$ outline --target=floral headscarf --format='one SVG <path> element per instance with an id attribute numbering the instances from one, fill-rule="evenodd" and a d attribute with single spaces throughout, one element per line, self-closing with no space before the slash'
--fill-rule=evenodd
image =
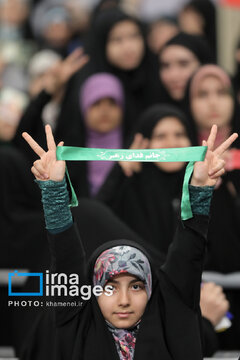
<path id="1" fill-rule="evenodd" d="M 131 246 L 127 246 L 116 246 L 106 250 L 100 254 L 95 263 L 94 269 L 93 280 L 94 285 L 100 285 L 104 287 L 108 280 L 112 278 L 112 277 L 121 273 L 128 273 L 136 276 L 144 282 L 148 298 L 149 299 L 151 295 L 152 283 L 151 267 L 147 258 L 140 250 Z"/>
<path id="2" fill-rule="evenodd" d="M 108 280 L 117 275 L 123 273 L 127 273 L 136 276 L 144 282 L 148 298 L 150 298 L 152 290 L 152 277 L 150 264 L 146 256 L 138 249 L 133 246 L 116 246 L 106 250 L 107 251 L 102 252 L 95 262 L 93 278 L 93 282 L 94 286 L 97 285 L 104 287 Z M 112 334 L 116 345 L 117 351 L 121 360 L 133 360 L 137 333 L 139 329 L 140 321 L 130 329 L 123 329 L 115 328 L 113 325 L 106 321 L 109 330 Z"/>
<path id="3" fill-rule="evenodd" d="M 139 329 L 140 321 L 132 328 L 130 329 L 119 329 L 114 327 L 113 325 L 106 321 L 109 330 L 112 334 L 115 341 L 116 346 L 119 357 L 122 360 L 131 360 L 133 359 L 136 341 L 136 337 Z"/>

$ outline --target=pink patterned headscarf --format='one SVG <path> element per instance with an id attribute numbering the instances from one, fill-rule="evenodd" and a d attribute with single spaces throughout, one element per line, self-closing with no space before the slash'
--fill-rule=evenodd
<path id="1" fill-rule="evenodd" d="M 220 80 L 224 87 L 230 90 L 231 88 L 231 82 L 230 78 L 224 70 L 220 67 L 216 65 L 203 65 L 197 71 L 193 77 L 191 82 L 190 89 L 190 99 L 192 99 L 197 95 L 199 87 L 200 84 L 203 79 L 210 76 L 214 76 Z"/>

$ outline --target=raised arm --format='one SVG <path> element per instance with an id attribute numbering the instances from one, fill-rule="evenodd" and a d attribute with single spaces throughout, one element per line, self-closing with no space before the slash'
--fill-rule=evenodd
<path id="1" fill-rule="evenodd" d="M 41 159 L 35 161 L 31 170 L 35 176 L 42 193 L 42 199 L 46 225 L 49 235 L 50 248 L 52 260 L 52 273 L 76 274 L 79 274 L 79 286 L 86 283 L 85 278 L 85 252 L 78 233 L 77 228 L 73 223 L 71 212 L 69 208 L 69 198 L 65 178 L 65 162 L 56 159 L 56 145 L 52 133 L 51 128 L 48 124 L 45 129 L 48 150 L 44 151 L 33 139 L 29 134 L 23 132 L 23 136 L 33 150 Z M 70 316 L 80 308 L 66 308 L 58 312 L 58 320 L 60 323 Z M 58 301 L 72 301 L 77 299 L 69 296 L 58 298 Z M 57 146 L 62 146 L 62 142 Z"/>
<path id="2" fill-rule="evenodd" d="M 45 106 L 53 99 L 59 103 L 66 86 L 66 85 L 69 80 L 77 71 L 81 70 L 88 60 L 88 56 L 84 54 L 82 49 L 77 48 L 63 60 L 58 62 L 46 72 L 43 79 L 42 90 L 36 97 L 32 99 L 21 119 L 15 136 L 13 142 L 17 147 L 26 152 L 31 162 L 35 158 L 28 152 L 28 148 L 22 140 L 22 132 L 29 132 L 41 146 L 45 147 L 44 123 L 43 123 L 42 112 Z"/>
<path id="3" fill-rule="evenodd" d="M 184 300 L 188 305 L 195 308 L 199 305 L 200 293 L 200 285 L 204 258 L 207 235 L 210 202 L 213 189 L 221 175 L 225 172 L 224 167 L 225 163 L 222 157 L 224 153 L 239 135 L 235 134 L 232 135 L 215 150 L 214 145 L 217 133 L 217 126 L 213 125 L 208 140 L 202 144 L 208 146 L 208 150 L 204 161 L 195 163 L 193 175 L 191 180 L 190 191 L 190 198 L 193 215 L 194 217 L 179 224 L 174 240 L 169 249 L 167 260 L 163 268 L 163 270 L 172 283 L 173 283 Z"/>

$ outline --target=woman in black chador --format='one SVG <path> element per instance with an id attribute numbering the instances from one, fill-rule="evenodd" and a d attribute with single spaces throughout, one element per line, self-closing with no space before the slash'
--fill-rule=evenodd
<path id="1" fill-rule="evenodd" d="M 145 30 L 140 22 L 117 8 L 109 8 L 100 11 L 94 18 L 91 25 L 91 29 L 84 48 L 86 53 L 90 56 L 90 61 L 69 83 L 68 89 L 64 100 L 60 117 L 60 127 L 65 128 L 69 126 L 69 120 L 75 129 L 75 136 L 77 136 L 81 129 L 81 115 L 79 107 L 79 90 L 84 80 L 89 76 L 97 72 L 108 72 L 118 77 L 123 85 L 126 98 L 125 106 L 126 114 L 126 120 L 124 126 L 124 136 L 128 135 L 142 110 L 158 101 L 160 94 L 157 58 L 150 51 L 147 46 L 146 41 Z M 74 136 L 74 131 L 70 140 L 70 144 L 78 145 L 78 138 Z M 68 118 L 71 113 L 71 119 Z"/>
<path id="2" fill-rule="evenodd" d="M 166 253 L 174 235 L 180 208 L 180 202 L 181 190 L 185 169 L 185 163 L 143 162 L 138 170 L 130 174 L 126 173 L 126 163 L 117 163 L 100 190 L 97 198 L 107 204 L 117 215 L 146 241 L 154 246 L 161 252 Z M 137 141 L 139 137 L 143 139 L 141 144 L 139 141 L 138 148 L 143 144 L 148 148 L 156 148 L 185 147 L 194 145 L 194 140 L 191 134 L 186 117 L 182 111 L 175 107 L 167 104 L 165 105 L 155 105 L 146 110 L 140 118 L 133 143 Z"/>

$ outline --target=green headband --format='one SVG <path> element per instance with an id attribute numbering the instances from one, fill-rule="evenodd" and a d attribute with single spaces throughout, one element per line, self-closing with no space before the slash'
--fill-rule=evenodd
<path id="1" fill-rule="evenodd" d="M 192 217 L 192 214 L 189 196 L 188 185 L 192 174 L 195 161 L 204 161 L 205 155 L 207 150 L 207 146 L 200 146 L 180 148 L 158 149 L 128 150 L 122 149 L 103 149 L 87 148 L 75 147 L 61 146 L 57 148 L 57 160 L 84 161 L 129 161 L 152 162 L 189 162 L 186 168 L 183 185 L 181 205 L 181 216 L 182 220 L 186 220 Z M 70 206 L 78 206 L 78 201 L 75 192 L 72 186 L 68 171 L 66 171 L 72 194 L 72 198 Z"/>

